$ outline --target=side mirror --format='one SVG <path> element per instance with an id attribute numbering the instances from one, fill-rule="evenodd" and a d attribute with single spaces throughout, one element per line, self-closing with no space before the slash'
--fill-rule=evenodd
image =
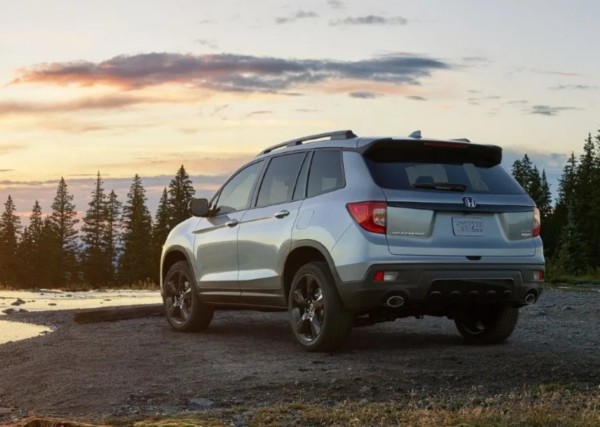
<path id="1" fill-rule="evenodd" d="M 209 214 L 209 204 L 207 199 L 197 199 L 195 198 L 190 201 L 188 208 L 191 215 L 195 217 L 207 217 Z"/>

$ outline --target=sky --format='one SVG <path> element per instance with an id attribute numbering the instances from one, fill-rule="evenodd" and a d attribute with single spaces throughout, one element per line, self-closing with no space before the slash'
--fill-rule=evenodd
<path id="1" fill-rule="evenodd" d="M 0 0 L 0 203 L 11 194 L 20 213 L 27 218 L 36 198 L 48 214 L 60 177 L 64 177 L 82 216 L 87 208 L 97 172 L 101 172 L 106 190 L 115 190 L 123 202 L 134 175 L 139 174 L 147 191 L 149 208 L 154 212 L 160 193 L 183 163 L 199 196 L 210 196 L 229 174 L 266 147 L 298 136 L 348 128 L 360 135 L 406 136 L 418 128 L 426 138 L 467 138 L 475 142 L 502 145 L 507 167 L 526 152 L 548 174 L 554 191 L 567 155 L 580 152 L 588 133 L 595 135 L 600 127 L 600 56 L 595 53 L 600 41 L 597 21 L 600 16 L 600 2 L 589 0 L 557 1 L 541 0 L 489 2 L 465 0 L 443 1 L 355 0 L 303 1 L 103 0 Z"/>

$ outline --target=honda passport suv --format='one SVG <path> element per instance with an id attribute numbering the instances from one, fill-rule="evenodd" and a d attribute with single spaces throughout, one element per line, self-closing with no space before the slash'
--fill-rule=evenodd
<path id="1" fill-rule="evenodd" d="M 453 320 L 466 342 L 480 344 L 500 343 L 510 336 L 517 323 L 519 307 L 535 303 L 540 295 L 545 269 L 538 208 L 518 183 L 500 166 L 502 151 L 499 146 L 474 144 L 465 139 L 451 140 L 424 139 L 418 130 L 408 137 L 358 137 L 350 130 L 301 137 L 266 149 L 230 177 L 211 199 L 193 199 L 190 205 L 191 217 L 173 229 L 164 244 L 161 261 L 161 290 L 168 322 L 177 331 L 195 331 L 207 328 L 216 309 L 287 310 L 295 339 L 308 351 L 331 351 L 344 343 L 353 327 L 411 316 L 442 316 Z"/>

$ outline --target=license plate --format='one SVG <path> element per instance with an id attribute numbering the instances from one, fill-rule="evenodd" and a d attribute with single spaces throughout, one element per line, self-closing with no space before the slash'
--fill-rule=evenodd
<path id="1" fill-rule="evenodd" d="M 453 224 L 453 231 L 455 236 L 484 236 L 484 222 L 482 218 L 452 218 Z"/>

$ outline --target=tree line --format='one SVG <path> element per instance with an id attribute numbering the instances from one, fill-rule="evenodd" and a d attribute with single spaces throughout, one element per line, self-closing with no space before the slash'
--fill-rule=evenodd
<path id="1" fill-rule="evenodd" d="M 16 213 L 16 207 L 10 195 L 4 205 L 4 211 L 0 217 L 0 284 L 17 288 L 61 287 L 85 284 L 91 287 L 132 285 L 141 282 L 158 282 L 160 253 L 162 245 L 171 229 L 189 216 L 187 207 L 195 191 L 183 164 L 168 186 L 164 187 L 154 219 L 146 206 L 147 200 L 141 178 L 135 174 L 124 204 L 120 201 L 114 191 L 107 192 L 99 172 L 80 229 L 76 226 L 79 221 L 66 181 L 61 177 L 49 214 L 44 215 L 38 201 L 34 203 L 29 219 L 29 226 L 23 227 Z M 600 130 L 596 136 L 589 134 L 584 143 L 582 154 L 577 157 L 573 151 L 565 164 L 560 178 L 557 198 L 553 201 L 545 170 L 540 170 L 526 154 L 512 165 L 512 175 L 531 196 L 539 208 L 542 222 L 541 235 L 548 265 L 547 276 L 556 278 L 568 275 L 598 274 L 600 270 Z"/>
<path id="2" fill-rule="evenodd" d="M 551 194 L 544 170 L 540 171 L 530 160 L 526 153 L 521 160 L 515 161 L 512 166 L 512 173 L 515 178 L 532 197 L 540 210 L 542 222 L 541 235 L 543 240 L 548 269 L 547 273 L 552 278 L 560 278 L 565 276 L 598 275 L 600 266 L 600 131 L 593 138 L 590 132 L 584 142 L 582 155 L 576 156 L 573 151 L 563 168 L 556 200 L 552 203 Z"/>
<path id="3" fill-rule="evenodd" d="M 22 225 L 12 198 L 9 194 L 0 219 L 0 284 L 10 287 L 24 288 L 64 287 L 85 285 L 92 287 L 126 286 L 138 283 L 159 283 L 159 259 L 162 246 L 170 230 L 179 223 L 189 217 L 187 205 L 196 192 L 183 164 L 163 191 L 154 220 L 146 204 L 147 199 L 141 178 L 136 174 L 132 182 L 124 202 L 119 201 L 115 192 L 106 190 L 99 171 L 88 206 L 79 229 L 76 208 L 65 180 L 61 177 L 49 214 L 44 215 L 38 200 L 34 203 L 27 227 Z"/>

